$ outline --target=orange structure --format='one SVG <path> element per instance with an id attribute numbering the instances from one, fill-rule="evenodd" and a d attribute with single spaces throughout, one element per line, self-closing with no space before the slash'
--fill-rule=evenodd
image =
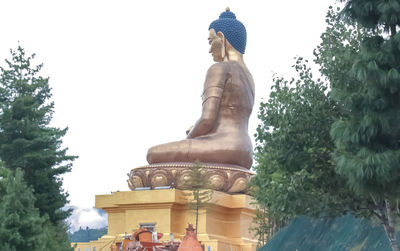
<path id="1" fill-rule="evenodd" d="M 195 231 L 192 224 L 189 224 L 188 228 L 186 228 L 186 234 L 183 239 L 183 240 L 179 246 L 178 251 L 203 251 L 203 249 L 197 238 Z"/>

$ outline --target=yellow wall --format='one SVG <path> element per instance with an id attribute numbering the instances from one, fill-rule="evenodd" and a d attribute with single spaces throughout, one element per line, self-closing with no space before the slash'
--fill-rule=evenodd
<path id="1" fill-rule="evenodd" d="M 185 232 L 185 228 L 187 227 L 187 222 L 191 222 L 189 215 L 187 213 L 186 207 L 180 204 L 179 204 L 172 206 L 171 213 L 171 229 L 170 231 L 175 234 L 177 238 L 181 236 L 184 236 Z"/>
<path id="2" fill-rule="evenodd" d="M 130 234 L 135 230 L 139 228 L 140 223 L 156 222 L 156 231 L 164 234 L 163 240 L 169 240 L 169 234 L 173 233 L 176 240 L 183 237 L 188 223 L 195 225 L 195 214 L 187 209 L 182 191 L 173 189 L 167 189 L 163 190 L 152 190 L 138 191 L 116 192 L 110 195 L 96 195 L 96 207 L 105 210 L 108 214 L 108 235 L 103 237 L 96 242 L 90 242 L 91 248 L 97 243 L 105 248 L 101 250 L 110 251 L 109 247 L 117 237 L 121 239 L 125 232 Z M 214 191 L 209 207 L 200 210 L 198 230 L 198 238 L 206 247 L 210 246 L 212 251 L 254 251 L 257 243 L 249 232 L 249 228 L 252 227 L 252 220 L 255 216 L 255 208 L 251 203 L 253 198 L 245 194 L 232 195 L 221 192 Z"/>

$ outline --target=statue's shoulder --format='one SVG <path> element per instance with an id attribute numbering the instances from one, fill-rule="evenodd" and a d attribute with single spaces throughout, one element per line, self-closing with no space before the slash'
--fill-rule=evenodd
<path id="1" fill-rule="evenodd" d="M 229 66 L 229 62 L 219 62 L 217 63 L 216 63 L 210 66 L 208 70 L 209 73 L 216 72 L 226 72 L 228 71 L 230 67 Z"/>

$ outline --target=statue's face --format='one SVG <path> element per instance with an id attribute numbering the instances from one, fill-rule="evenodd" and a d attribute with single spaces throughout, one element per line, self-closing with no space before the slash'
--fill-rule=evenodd
<path id="1" fill-rule="evenodd" d="M 215 62 L 221 62 L 223 61 L 225 56 L 224 53 L 225 48 L 224 43 L 224 35 L 220 32 L 217 34 L 214 29 L 210 29 L 209 32 L 209 36 L 208 38 L 210 46 L 209 53 L 211 53 Z"/>

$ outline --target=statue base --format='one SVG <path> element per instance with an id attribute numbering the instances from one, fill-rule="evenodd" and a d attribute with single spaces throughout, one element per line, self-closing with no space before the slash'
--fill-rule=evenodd
<path id="1" fill-rule="evenodd" d="M 97 195 L 95 207 L 106 211 L 108 215 L 108 234 L 96 241 L 92 241 L 89 243 L 77 243 L 75 250 L 81 249 L 87 247 L 96 248 L 96 250 L 110 250 L 111 245 L 122 241 L 124 235 L 129 234 L 143 226 L 154 226 L 154 230 L 159 233 L 163 233 L 163 237 L 160 241 L 168 241 L 172 233 L 176 241 L 182 239 L 185 234 L 185 229 L 188 223 L 195 223 L 195 215 L 192 210 L 188 210 L 184 196 L 183 191 L 176 189 L 158 189 L 156 190 L 128 191 L 124 192 L 116 192 L 110 195 Z M 227 251 L 231 250 L 252 251 L 256 250 L 257 241 L 250 232 L 249 229 L 254 227 L 253 219 L 255 216 L 255 205 L 252 204 L 253 200 L 251 196 L 244 194 L 237 194 L 233 195 L 221 192 L 214 191 L 210 202 L 210 206 L 205 209 L 200 209 L 198 224 L 198 239 L 205 247 L 206 251 L 210 245 L 210 250 L 215 251 Z"/>
<path id="2" fill-rule="evenodd" d="M 128 184 L 131 190 L 134 190 L 138 188 L 148 187 L 152 189 L 156 187 L 161 187 L 182 188 L 185 179 L 189 176 L 189 169 L 187 168 L 195 164 L 188 162 L 176 162 L 172 163 L 160 163 L 143 166 L 132 169 L 129 174 Z M 201 163 L 202 168 L 206 169 L 206 175 L 215 190 L 232 194 L 237 193 L 247 193 L 247 185 L 254 173 L 243 167 L 235 165 L 211 163 Z"/>

